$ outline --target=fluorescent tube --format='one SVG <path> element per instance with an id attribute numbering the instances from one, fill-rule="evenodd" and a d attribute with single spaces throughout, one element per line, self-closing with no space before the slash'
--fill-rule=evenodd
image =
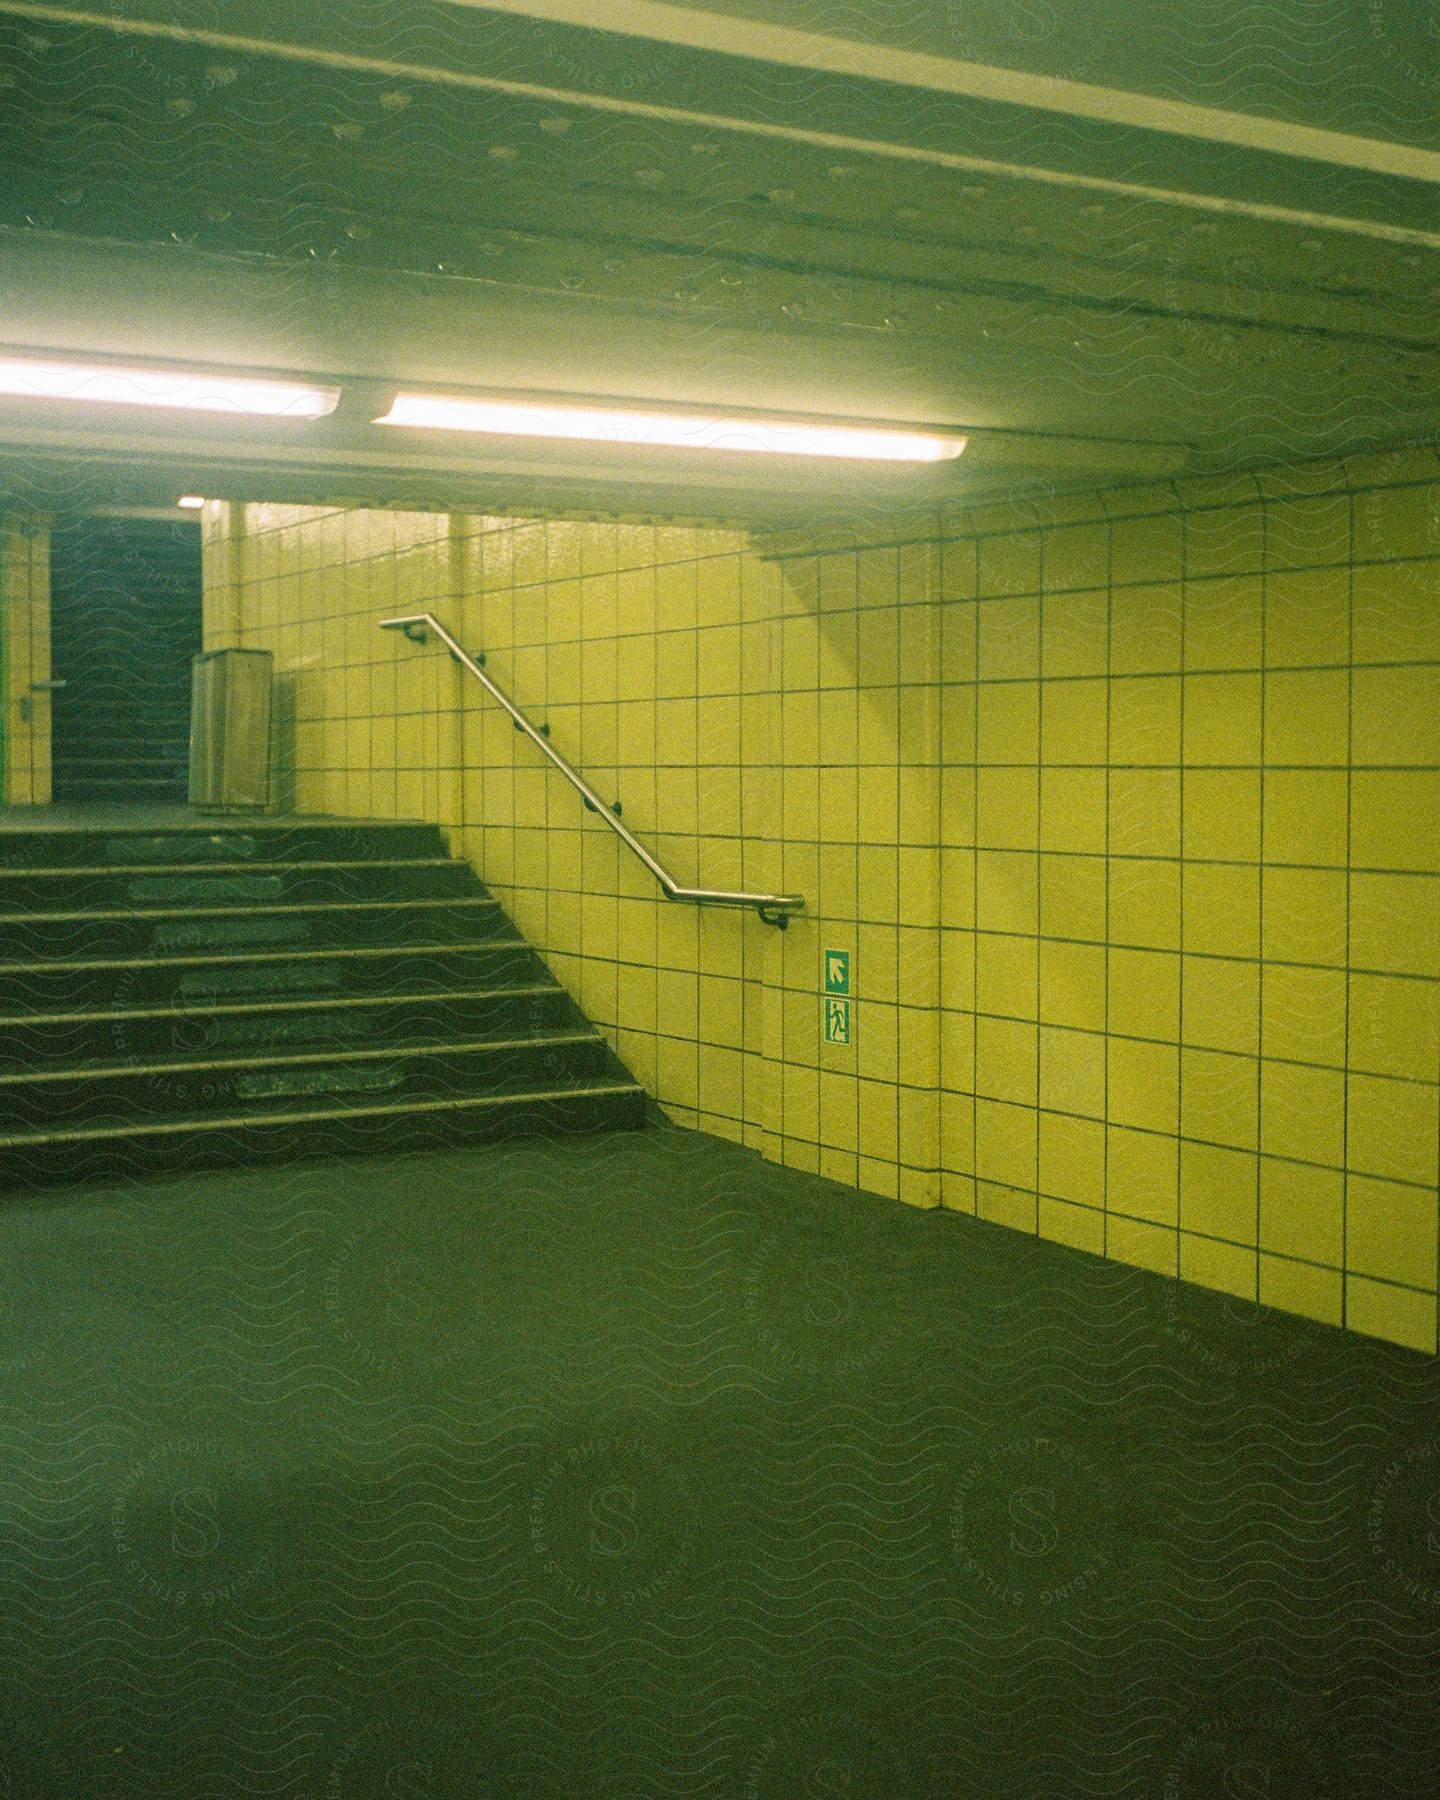
<path id="1" fill-rule="evenodd" d="M 0 394 L 29 398 L 59 399 L 279 417 L 314 418 L 330 414 L 338 403 L 340 390 L 279 381 L 114 365 L 107 366 L 0 358 Z"/>
<path id="2" fill-rule="evenodd" d="M 731 450 L 894 461 L 941 461 L 961 455 L 966 438 L 907 431 L 723 417 L 694 416 L 520 402 L 473 400 L 400 393 L 377 424 L 713 450 Z"/>

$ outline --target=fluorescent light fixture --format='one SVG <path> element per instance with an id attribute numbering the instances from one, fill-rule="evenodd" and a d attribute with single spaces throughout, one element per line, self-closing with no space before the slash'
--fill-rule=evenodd
<path id="1" fill-rule="evenodd" d="M 199 509 L 204 507 L 205 497 L 196 495 L 181 495 L 176 502 L 177 507 L 185 509 Z"/>
<path id="2" fill-rule="evenodd" d="M 724 417 L 709 417 L 507 401 L 471 400 L 400 393 L 377 424 L 712 450 L 726 450 L 895 461 L 942 461 L 960 456 L 966 438 L 909 431 Z"/>
<path id="3" fill-rule="evenodd" d="M 187 372 L 0 358 L 0 394 L 31 398 L 58 399 L 280 417 L 313 418 L 329 415 L 338 403 L 340 390 L 266 379 L 254 379 Z"/>

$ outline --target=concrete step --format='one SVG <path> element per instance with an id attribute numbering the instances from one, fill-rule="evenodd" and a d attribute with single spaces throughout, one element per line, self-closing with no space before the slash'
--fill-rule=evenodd
<path id="1" fill-rule="evenodd" d="M 583 1016 L 563 988 L 541 970 L 542 979 L 510 985 L 425 993 L 326 995 L 267 1001 L 10 1014 L 0 1018 L 0 1072 L 44 1069 L 112 1059 L 184 1059 L 253 1049 L 263 1051 L 331 1044 L 336 1048 L 466 1039 L 558 1031 L 583 1025 Z"/>
<path id="2" fill-rule="evenodd" d="M 133 909 L 195 909 L 281 904 L 289 905 L 438 898 L 490 898 L 467 865 L 439 855 L 432 858 L 283 861 L 138 865 L 126 868 L 101 865 L 93 867 L 0 868 L 0 914 L 100 912 Z"/>
<path id="3" fill-rule="evenodd" d="M 57 760 L 54 776 L 55 797 L 66 804 L 162 804 L 183 802 L 188 792 L 188 779 L 179 776 L 151 777 L 139 774 L 130 775 L 120 771 L 107 778 L 72 777 L 62 762 Z"/>
<path id="4" fill-rule="evenodd" d="M 369 822 L 268 819 L 225 821 L 197 815 L 184 824 L 125 823 L 122 816 L 100 831 L 44 823 L 0 824 L 0 861 L 7 869 L 111 866 L 118 867 L 312 860 L 390 860 L 401 858 L 446 856 L 444 841 L 436 826 L 415 822 Z"/>
<path id="5" fill-rule="evenodd" d="M 513 1096 L 545 1090 L 559 1083 L 585 1084 L 624 1076 L 595 1028 L 584 1025 L 561 1032 L 477 1040 L 260 1053 L 174 1060 L 105 1060 L 73 1067 L 0 1073 L 0 1139 L 47 1127 L 59 1130 L 147 1124 L 176 1114 L 200 1121 L 212 1114 L 257 1116 L 293 1105 L 318 1106 L 384 1100 L 446 1099 L 481 1094 Z"/>
<path id="6" fill-rule="evenodd" d="M 543 966 L 533 950 L 502 921 L 494 939 L 464 943 L 423 940 L 385 946 L 336 945 L 187 955 L 31 960 L 0 963 L 0 1012 L 85 1010 L 111 1007 L 124 1012 L 144 1005 L 182 1005 L 224 1001 L 435 992 L 536 981 Z"/>
<path id="7" fill-rule="evenodd" d="M 640 1128 L 651 1121 L 651 1107 L 643 1089 L 627 1078 L 589 1083 L 559 1083 L 533 1092 L 357 1101 L 355 1096 L 283 1106 L 266 1113 L 213 1114 L 201 1118 L 171 1117 L 123 1126 L 83 1125 L 0 1134 L 0 1183 L 12 1190 L 30 1185 L 100 1178 L 148 1177 L 161 1170 L 245 1166 L 264 1161 L 297 1161 L 325 1157 L 405 1153 L 455 1143 L 501 1142 L 543 1135 L 570 1135 Z"/>
<path id="8" fill-rule="evenodd" d="M 418 939 L 442 943 L 462 943 L 496 937 L 506 924 L 498 904 L 482 891 L 477 894 L 403 899 L 345 900 L 223 906 L 205 905 L 11 912 L 0 914 L 0 973 L 14 961 L 147 956 L 242 948 L 368 946 L 405 943 Z"/>

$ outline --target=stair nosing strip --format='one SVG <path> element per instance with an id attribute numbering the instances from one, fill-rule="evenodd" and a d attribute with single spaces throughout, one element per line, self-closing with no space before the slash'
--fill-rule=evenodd
<path id="1" fill-rule="evenodd" d="M 0 866 L 0 878 L 127 877 L 170 875 L 196 875 L 238 872 L 250 874 L 314 869 L 323 870 L 353 869 L 378 870 L 469 866 L 449 857 L 411 858 L 329 859 L 301 859 L 290 861 L 124 864 L 28 867 L 22 866 Z"/>
<path id="2" fill-rule="evenodd" d="M 459 895 L 433 898 L 238 904 L 212 904 L 160 909 L 145 908 L 92 910 L 75 912 L 39 909 L 17 914 L 0 914 L 0 926 L 66 922 L 123 922 L 133 920 L 197 919 L 215 916 L 227 918 L 318 913 L 391 911 L 401 909 L 452 907 L 498 907 L 499 903 L 489 896 Z"/>
<path id="3" fill-rule="evenodd" d="M 149 968 L 156 969 L 316 960 L 327 958 L 446 953 L 489 949 L 532 948 L 523 937 L 502 939 L 458 940 L 443 943 L 342 946 L 326 946 L 277 950 L 257 950 L 242 954 L 124 958 L 79 962 L 61 958 L 33 962 L 0 964 L 0 975 L 67 970 L 73 972 L 110 969 Z"/>
<path id="4" fill-rule="evenodd" d="M 161 825 L 152 822 L 87 825 L 63 822 L 24 821 L 13 828 L 15 834 L 84 835 L 102 831 L 106 836 L 145 835 L 213 835 L 226 829 L 272 831 L 281 830 L 328 831 L 335 830 L 392 831 L 398 829 L 437 829 L 432 822 L 420 819 L 375 820 L 297 815 L 258 814 L 252 815 L 217 814 L 210 818 L 178 821 Z M 0 833 L 0 841 L 12 829 L 8 827 Z"/>
<path id="5" fill-rule="evenodd" d="M 597 1028 L 527 1037 L 373 1046 L 336 1050 L 303 1051 L 290 1055 L 263 1055 L 243 1057 L 221 1057 L 207 1060 L 80 1067 L 0 1073 L 0 1089 L 61 1080 L 82 1081 L 238 1069 L 242 1070 L 376 1060 L 413 1055 L 461 1054 L 503 1050 L 553 1047 L 560 1044 L 606 1042 Z"/>
<path id="6" fill-rule="evenodd" d="M 319 1123 L 331 1119 L 375 1117 L 508 1105 L 537 1101 L 643 1094 L 645 1090 L 634 1081 L 569 1088 L 405 1102 L 369 1108 L 314 1109 L 296 1113 L 244 1115 L 120 1125 L 68 1132 L 0 1136 L 0 1149 L 19 1149 L 49 1144 L 154 1135 L 173 1135 L 185 1131 L 205 1131 L 279 1124 Z"/>
<path id="7" fill-rule="evenodd" d="M 272 1011 L 334 1010 L 338 1008 L 511 997 L 567 992 L 557 983 L 537 983 L 493 988 L 449 990 L 398 995 L 385 994 L 335 997 L 319 996 L 308 998 L 179 1007 L 129 1009 L 122 1011 L 16 1014 L 0 1017 L 0 1029 L 44 1024 L 103 1023 L 109 1025 L 119 1022 L 156 1018 L 240 1015 Z"/>

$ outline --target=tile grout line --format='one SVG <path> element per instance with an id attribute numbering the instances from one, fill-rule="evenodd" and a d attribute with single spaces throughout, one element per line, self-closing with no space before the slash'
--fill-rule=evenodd
<path id="1" fill-rule="evenodd" d="M 1341 1136 L 1340 1277 L 1340 1328 L 1349 1329 L 1350 1314 L 1349 1221 L 1350 1176 L 1350 1073 L 1352 925 L 1354 877 L 1353 856 L 1354 814 L 1354 709 L 1355 678 L 1354 647 L 1354 569 L 1355 501 L 1353 492 L 1347 496 L 1347 652 L 1346 713 L 1345 936 L 1344 951 L 1345 985 Z"/>
<path id="2" fill-rule="evenodd" d="M 1040 1106 L 1042 1094 L 1040 1000 L 1041 853 L 1044 838 L 1044 806 L 1043 795 L 1045 695 L 1043 644 L 1043 625 L 1046 601 L 1046 533 L 1042 531 L 1039 540 L 1034 653 L 1036 698 L 1035 840 L 1034 863 L 1034 917 L 1035 1017 L 1034 1038 L 1036 1127 L 1033 1173 L 1035 1193 L 1034 1234 L 1040 1235 Z"/>
<path id="3" fill-rule="evenodd" d="M 1186 720 L 1187 667 L 1185 653 L 1185 622 L 1182 597 L 1178 691 L 1178 717 L 1180 766 L 1178 796 L 1178 835 L 1180 858 L 1177 886 L 1178 893 L 1177 944 L 1179 959 L 1179 978 L 1177 984 L 1177 1017 L 1175 1134 L 1176 1138 L 1175 1213 L 1176 1222 L 1175 1273 L 1178 1280 L 1183 1275 L 1184 1176 L 1185 1059 L 1183 1048 L 1185 1039 L 1186 969 L 1186 913 L 1184 871 L 1186 846 L 1186 803 L 1189 784 L 1188 775 Z M 1258 1264 L 1255 1279 L 1258 1293 Z"/>
<path id="4" fill-rule="evenodd" d="M 1106 580 L 1104 625 L 1105 721 L 1104 942 L 1102 1014 L 1105 1022 L 1102 1061 L 1104 1119 L 1101 1146 L 1102 1255 L 1110 1259 L 1110 1180 L 1111 1112 L 1110 1094 L 1111 1062 L 1110 975 L 1112 952 L 1111 881 L 1113 790 L 1112 740 L 1113 722 L 1113 678 L 1112 674 L 1114 594 L 1113 582 Z M 1107 578 L 1113 574 L 1113 520 L 1107 528 Z M 1186 529 L 1182 515 L 1182 532 Z"/>
<path id="5" fill-rule="evenodd" d="M 1253 1207 L 1257 1303 L 1260 1291 L 1259 1276 L 1262 1236 L 1262 1192 L 1265 1134 L 1264 1120 L 1266 921 L 1264 876 L 1265 866 L 1265 783 L 1268 766 L 1267 735 L 1268 711 L 1268 641 L 1269 623 L 1266 604 L 1267 583 L 1268 513 L 1263 502 L 1260 506 L 1260 528 L 1261 536 L 1259 584 L 1260 639 L 1259 648 L 1259 814 L 1257 822 L 1257 879 L 1260 885 L 1257 919 L 1257 958 L 1255 1050 L 1255 1157 Z"/>

